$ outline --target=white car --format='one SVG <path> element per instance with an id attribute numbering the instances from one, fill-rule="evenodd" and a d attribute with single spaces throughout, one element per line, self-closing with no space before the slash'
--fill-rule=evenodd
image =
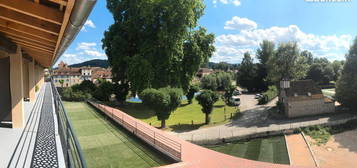
<path id="1" fill-rule="evenodd" d="M 261 94 L 256 94 L 255 97 L 255 99 L 259 99 L 263 97 L 263 95 Z"/>
<path id="2" fill-rule="evenodd" d="M 240 105 L 240 97 L 236 96 L 232 96 L 230 99 L 230 103 L 233 105 L 238 106 Z"/>

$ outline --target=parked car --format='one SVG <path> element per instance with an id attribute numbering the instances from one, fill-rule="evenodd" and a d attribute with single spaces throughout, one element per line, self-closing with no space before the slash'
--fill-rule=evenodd
<path id="1" fill-rule="evenodd" d="M 231 104 L 235 106 L 239 106 L 240 104 L 240 97 L 236 96 L 232 96 L 229 101 L 230 103 Z"/>
<path id="2" fill-rule="evenodd" d="M 235 90 L 234 92 L 233 90 L 233 96 L 237 96 L 241 95 L 241 92 L 239 90 Z"/>
<path id="3" fill-rule="evenodd" d="M 261 94 L 256 94 L 255 97 L 255 99 L 259 99 L 265 97 Z"/>

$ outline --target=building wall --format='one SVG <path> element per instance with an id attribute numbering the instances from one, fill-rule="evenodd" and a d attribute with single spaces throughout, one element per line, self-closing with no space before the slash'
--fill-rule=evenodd
<path id="1" fill-rule="evenodd" d="M 286 111 L 287 117 L 291 118 L 296 117 L 314 115 L 327 113 L 331 113 L 335 112 L 335 107 L 334 103 L 325 103 L 323 99 L 311 99 L 313 100 L 295 101 L 290 101 L 287 105 L 287 109 Z"/>
<path id="2" fill-rule="evenodd" d="M 11 102 L 10 83 L 10 59 L 9 57 L 3 58 L 1 58 L 3 56 L 0 56 L 0 93 L 0 121 L 11 121 Z M 0 53 L 1 55 L 1 51 Z"/>
<path id="3" fill-rule="evenodd" d="M 79 84 L 84 80 L 80 77 L 82 76 L 76 75 L 56 75 L 58 76 L 53 76 L 54 83 L 56 87 L 62 87 L 62 84 L 58 81 L 62 80 L 64 81 L 63 83 L 63 87 L 70 87 L 76 84 Z"/>

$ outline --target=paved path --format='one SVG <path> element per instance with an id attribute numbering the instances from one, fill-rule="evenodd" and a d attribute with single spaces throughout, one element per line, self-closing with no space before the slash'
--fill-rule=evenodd
<path id="1" fill-rule="evenodd" d="M 299 166 L 307 166 L 314 167 L 315 165 L 315 161 L 314 163 L 313 157 L 308 147 L 308 146 L 303 137 L 301 134 L 292 134 L 286 136 L 286 141 L 289 153 L 291 163 L 290 161 L 291 166 L 292 165 Z"/>
<path id="2" fill-rule="evenodd" d="M 308 117 L 291 119 L 274 119 L 270 118 L 267 110 L 276 105 L 277 98 L 265 105 L 256 105 L 257 101 L 254 99 L 254 95 L 242 95 L 241 98 L 242 104 L 241 108 L 242 116 L 236 120 L 233 121 L 226 124 L 213 127 L 204 128 L 196 130 L 185 132 L 180 133 L 170 132 L 172 134 L 182 139 L 201 144 L 215 143 L 219 142 L 223 139 L 236 139 L 243 138 L 260 134 L 263 135 L 267 133 L 276 132 L 280 132 L 284 130 L 289 130 L 303 127 L 316 125 L 327 124 L 334 125 L 344 123 L 349 120 L 353 119 L 357 119 L 357 115 L 345 113 L 330 115 L 325 115 Z"/>
<path id="3" fill-rule="evenodd" d="M 155 128 L 139 120 L 134 118 L 119 110 L 107 106 L 101 105 L 91 102 L 95 106 L 117 122 L 125 128 L 129 130 L 135 135 L 142 139 L 147 139 L 150 135 L 145 133 L 145 132 L 149 133 L 152 131 L 156 133 L 156 135 L 160 135 L 160 139 L 157 139 L 156 144 L 160 144 L 160 146 L 167 146 L 164 142 L 168 143 L 167 139 L 173 140 L 169 144 L 175 143 L 179 143 L 181 147 L 181 158 L 179 163 L 169 165 L 160 167 L 161 168 L 222 168 L 287 168 L 303 168 L 299 166 L 292 166 L 279 164 L 275 164 L 262 162 L 249 160 L 228 155 L 211 150 L 194 144 L 171 135 L 161 130 Z M 144 132 L 141 131 L 138 134 L 137 130 L 141 127 L 137 127 L 138 124 L 145 127 Z M 155 146 L 155 144 L 147 143 L 149 145 Z M 129 122 L 125 121 L 130 117 Z M 166 141 L 161 141 L 164 137 Z M 167 149 L 169 151 L 173 149 Z"/>

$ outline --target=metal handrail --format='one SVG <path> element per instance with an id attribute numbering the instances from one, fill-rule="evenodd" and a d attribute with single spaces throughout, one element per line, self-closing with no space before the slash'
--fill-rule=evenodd
<path id="1" fill-rule="evenodd" d="M 67 113 L 65 109 L 60 96 L 52 80 L 51 81 L 51 86 L 52 88 L 55 107 L 56 115 L 57 113 L 58 128 L 64 155 L 64 159 L 66 164 L 66 167 L 71 168 L 86 168 L 86 162 L 79 143 L 75 133 L 73 129 L 72 124 L 68 117 Z"/>

